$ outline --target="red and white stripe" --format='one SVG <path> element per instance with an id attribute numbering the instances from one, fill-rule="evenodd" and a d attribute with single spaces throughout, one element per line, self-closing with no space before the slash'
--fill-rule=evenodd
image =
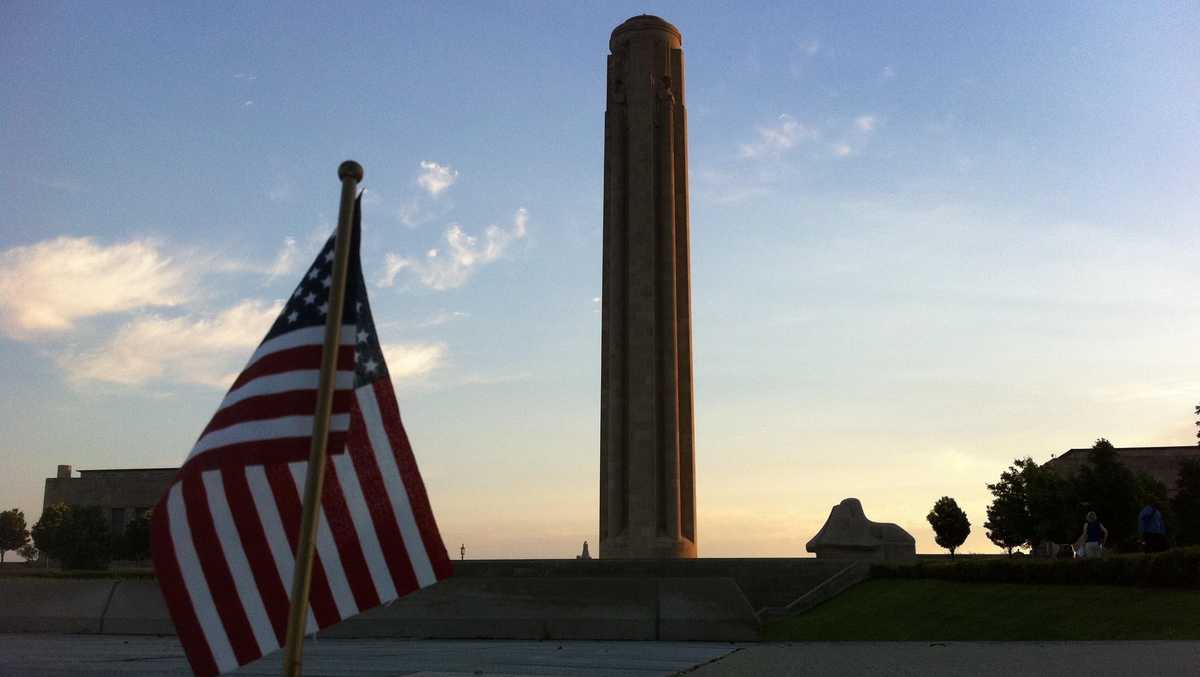
<path id="1" fill-rule="evenodd" d="M 267 341 L 258 349 L 197 442 L 171 488 L 156 509 L 151 528 L 155 567 L 178 633 L 196 674 L 225 674 L 281 647 L 285 639 L 294 558 L 311 435 L 323 330 L 303 329 Z M 354 390 L 354 326 L 345 326 L 342 335 L 330 449 L 318 526 L 307 631 L 313 632 L 447 577 L 452 572 L 399 413 L 391 384 L 384 378 Z"/>

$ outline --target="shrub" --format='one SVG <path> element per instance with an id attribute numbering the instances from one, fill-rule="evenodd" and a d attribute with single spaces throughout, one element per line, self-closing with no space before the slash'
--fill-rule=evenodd
<path id="1" fill-rule="evenodd" d="M 1051 560 L 1016 558 L 962 559 L 951 562 L 920 562 L 913 564 L 879 563 L 872 566 L 871 576 L 882 578 L 927 578 L 966 582 L 996 582 L 1058 584 L 1088 584 L 1155 587 L 1200 588 L 1200 546 L 1152 554 L 1115 555 L 1097 559 Z"/>

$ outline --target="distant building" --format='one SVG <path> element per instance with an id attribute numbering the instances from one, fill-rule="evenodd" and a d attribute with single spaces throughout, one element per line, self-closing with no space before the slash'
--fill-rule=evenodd
<path id="1" fill-rule="evenodd" d="M 1180 464 L 1186 459 L 1200 459 L 1200 446 L 1196 445 L 1183 446 L 1115 448 L 1120 461 L 1133 472 L 1141 472 L 1146 474 L 1165 485 L 1169 496 L 1173 497 L 1176 491 L 1176 485 Z M 1087 462 L 1090 449 L 1071 449 L 1045 463 L 1044 467 L 1052 469 L 1062 476 L 1066 477 L 1073 476 Z"/>
<path id="2" fill-rule="evenodd" d="M 57 477 L 45 479 L 44 501 L 43 506 L 62 503 L 72 506 L 99 506 L 109 517 L 112 534 L 123 533 L 126 524 L 136 516 L 143 514 L 155 505 L 178 473 L 178 468 L 79 470 L 79 477 L 72 477 L 72 465 L 58 465 Z"/>

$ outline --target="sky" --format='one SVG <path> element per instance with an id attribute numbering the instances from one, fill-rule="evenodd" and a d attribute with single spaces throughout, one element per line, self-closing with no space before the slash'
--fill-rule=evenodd
<path id="1" fill-rule="evenodd" d="M 0 394 L 0 508 L 20 507 L 31 524 L 41 513 L 43 484 L 60 463 L 82 468 L 178 466 L 336 220 L 339 162 L 352 157 L 365 167 L 363 265 L 403 416 L 448 549 L 475 557 L 569 557 L 597 538 L 603 122 L 607 41 L 612 28 L 636 13 L 660 14 L 683 32 L 689 124 L 698 539 L 700 556 L 799 556 L 837 502 L 854 495 L 872 520 L 898 523 L 915 536 L 919 552 L 938 551 L 925 516 L 939 496 L 954 496 L 973 524 L 963 552 L 997 552 L 984 535 L 987 488 L 1016 457 L 1041 461 L 1104 436 L 1119 446 L 1192 445 L 1200 390 L 1200 42 L 1200 8 L 1194 3 L 565 3 L 359 3 L 350 8 L 289 3 L 16 3 L 0 4 L 0 352 L 5 385 Z"/>

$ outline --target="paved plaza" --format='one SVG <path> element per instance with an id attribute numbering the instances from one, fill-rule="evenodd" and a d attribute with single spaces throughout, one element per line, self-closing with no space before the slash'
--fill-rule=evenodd
<path id="1" fill-rule="evenodd" d="M 1036 674 L 1134 675 L 1149 677 L 1195 675 L 1200 664 L 1200 642 L 839 642 L 737 644 L 690 642 L 642 642 L 455 640 L 321 640 L 306 645 L 306 677 L 352 675 L 412 675 L 421 677 L 576 675 L 651 677 L 685 674 L 691 677 L 786 675 L 839 676 L 997 675 Z M 137 677 L 190 674 L 180 646 L 174 637 L 0 634 L 0 676 L 42 677 L 75 675 Z M 280 659 L 278 653 L 233 673 L 239 675 L 278 675 Z"/>
<path id="2" fill-rule="evenodd" d="M 962 677 L 1010 677 L 1024 675 L 1155 677 L 1195 676 L 1200 673 L 1200 641 L 1130 641 L 1121 642 L 804 642 L 745 645 L 737 651 L 689 673 L 687 677 L 743 677 L 771 675 L 817 677 L 924 677 L 932 675 Z"/>
<path id="3" fill-rule="evenodd" d="M 656 677 L 679 674 L 734 651 L 737 647 L 728 643 L 481 640 L 358 640 L 330 639 L 306 642 L 304 676 L 327 677 L 350 675 L 489 676 L 564 675 L 569 676 Z M 147 677 L 154 675 L 191 675 L 180 644 L 175 637 L 0 634 L 0 677 L 100 676 Z M 277 652 L 232 673 L 238 675 L 279 675 L 282 655 Z"/>

